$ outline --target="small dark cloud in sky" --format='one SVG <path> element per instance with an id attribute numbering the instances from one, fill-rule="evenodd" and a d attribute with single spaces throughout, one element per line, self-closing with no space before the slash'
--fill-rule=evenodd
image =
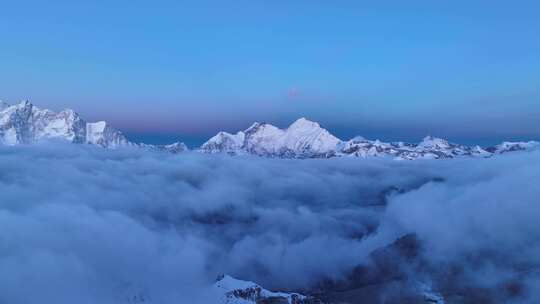
<path id="1" fill-rule="evenodd" d="M 295 87 L 291 87 L 287 92 L 287 97 L 290 99 L 296 99 L 300 97 L 301 95 L 301 93 L 299 89 Z"/>

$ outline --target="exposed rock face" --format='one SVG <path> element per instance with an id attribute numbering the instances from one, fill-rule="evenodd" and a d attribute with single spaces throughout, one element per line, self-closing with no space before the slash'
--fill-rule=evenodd
<path id="1" fill-rule="evenodd" d="M 318 123 L 310 121 L 304 118 L 300 118 L 291 125 L 285 130 L 280 129 L 270 124 L 264 123 L 255 123 L 244 131 L 241 131 L 233 135 L 222 131 L 202 145 L 200 151 L 208 153 L 217 153 L 224 152 L 232 154 L 253 154 L 261 156 L 276 157 L 283 157 L 287 158 L 292 157 L 300 158 L 315 157 L 325 157 L 335 153 L 338 145 L 341 141 L 326 130 L 320 127 Z"/>
<path id="2" fill-rule="evenodd" d="M 418 144 L 413 144 L 401 142 L 386 143 L 378 140 L 373 141 L 367 140 L 361 137 L 353 139 L 343 143 L 341 150 L 337 152 L 337 155 L 347 155 L 365 158 L 368 157 L 391 157 L 397 159 L 407 160 L 422 159 L 439 159 L 461 157 L 465 156 L 478 157 L 490 157 L 492 154 L 478 146 L 472 147 L 450 143 L 443 139 L 427 136 Z"/>
<path id="3" fill-rule="evenodd" d="M 175 142 L 177 143 L 170 144 L 168 145 L 158 146 L 157 145 L 158 149 L 175 154 L 187 151 L 189 150 L 187 146 L 184 143 L 180 142 Z"/>
<path id="4" fill-rule="evenodd" d="M 255 123 L 247 129 L 234 134 L 220 132 L 201 146 L 200 151 L 206 153 L 225 153 L 235 155 L 250 154 L 268 157 L 293 158 L 323 158 L 348 156 L 364 158 L 373 157 L 387 157 L 400 160 L 431 159 L 443 159 L 461 157 L 479 157 L 483 158 L 512 151 L 532 150 L 540 147 L 540 142 L 528 142 L 504 143 L 495 147 L 484 149 L 478 146 L 472 147 L 451 143 L 446 140 L 430 136 L 425 137 L 420 143 L 416 144 L 401 142 L 393 142 L 389 143 L 376 140 L 368 140 L 359 136 L 347 141 L 343 141 L 334 136 L 315 122 L 310 121 L 301 117 L 286 129 L 280 129 L 270 124 L 264 123 Z"/>
<path id="5" fill-rule="evenodd" d="M 478 146 L 472 147 L 451 143 L 444 139 L 427 136 L 418 144 L 399 142 L 388 143 L 377 140 L 368 140 L 362 137 L 356 137 L 347 141 L 340 140 L 318 124 L 305 118 L 300 118 L 284 130 L 267 123 L 255 123 L 246 130 L 235 133 L 220 132 L 202 145 L 198 151 L 205 153 L 225 153 L 233 155 L 249 154 L 267 157 L 288 158 L 373 157 L 383 157 L 401 160 L 430 159 L 444 159 L 460 157 L 479 157 L 483 158 L 514 151 L 524 151 L 540 149 L 540 141 L 520 142 L 506 142 L 485 149 Z M 39 109 L 27 101 L 12 106 L 0 100 L 0 144 L 7 145 L 30 144 L 46 140 L 61 140 L 78 144 L 90 144 L 108 148 L 116 148 L 125 146 L 140 147 L 151 150 L 178 153 L 189 150 L 186 145 L 179 142 L 168 145 L 133 144 L 119 131 L 113 128 L 105 121 L 89 123 L 82 119 L 75 111 L 67 109 L 57 113 L 46 109 Z"/>
<path id="6" fill-rule="evenodd" d="M 493 147 L 490 147 L 486 149 L 488 152 L 496 154 L 501 154 L 509 152 L 531 150 L 540 148 L 540 142 L 536 141 L 530 141 L 526 142 L 504 142 L 500 144 Z"/>
<path id="7" fill-rule="evenodd" d="M 101 121 L 90 123 L 81 118 L 79 114 L 69 108 L 57 113 L 46 109 L 41 109 L 26 101 L 20 103 L 15 105 L 11 105 L 0 101 L 0 144 L 7 145 L 30 144 L 50 140 L 59 140 L 77 144 L 89 144 L 107 148 L 115 148 L 128 146 L 145 148 L 153 150 L 164 151 L 174 153 L 178 153 L 189 150 L 185 144 L 179 142 L 168 145 L 156 145 L 136 144 L 131 142 L 119 131 L 113 128 L 106 121 Z"/>
<path id="8" fill-rule="evenodd" d="M 410 280 L 407 273 L 402 266 L 407 263 L 418 264 L 417 260 L 419 256 L 420 244 L 414 235 L 406 235 L 399 239 L 389 246 L 378 249 L 371 254 L 371 263 L 367 265 L 360 265 L 354 268 L 344 279 L 337 281 L 327 280 L 322 282 L 315 288 L 304 291 L 308 296 L 295 293 L 271 292 L 252 282 L 239 280 L 225 275 L 220 276 L 214 286 L 224 294 L 224 303 L 231 304 L 248 303 L 261 304 L 265 303 L 286 304 L 354 304 L 358 303 L 421 304 L 444 304 L 445 300 L 441 294 L 435 291 L 427 284 Z"/>
<path id="9" fill-rule="evenodd" d="M 311 297 L 307 297 L 297 293 L 274 292 L 265 289 L 253 282 L 239 280 L 227 275 L 220 275 L 217 279 L 213 287 L 223 294 L 223 303 L 230 304 L 252 303 L 257 304 L 316 304 L 321 302 Z"/>
<path id="10" fill-rule="evenodd" d="M 226 132 L 220 132 L 216 135 L 207 141 L 201 148 L 201 150 L 207 153 L 223 153 L 221 152 L 230 153 L 236 153 L 241 150 L 244 144 L 245 136 L 244 132 L 241 131 L 235 134 L 231 134 Z"/>
<path id="11" fill-rule="evenodd" d="M 122 134 L 122 133 L 112 128 L 104 121 L 93 123 L 86 123 L 86 143 L 97 145 L 108 148 L 113 148 L 121 146 L 126 146 L 131 144 Z"/>
<path id="12" fill-rule="evenodd" d="M 390 245 L 376 250 L 370 254 L 370 262 L 356 267 L 347 274 L 344 279 L 336 281 L 332 280 L 325 280 L 313 290 L 324 303 L 358 303 L 362 302 L 369 303 L 430 303 L 443 304 L 444 301 L 439 294 L 419 282 L 408 280 L 408 269 L 404 269 L 403 265 L 416 266 L 420 248 L 420 244 L 414 235 L 405 235 Z"/>
<path id="13" fill-rule="evenodd" d="M 437 304 L 510 303 L 521 303 L 528 295 L 524 293 L 527 275 L 532 279 L 537 278 L 538 268 L 531 265 L 522 270 L 523 265 L 516 265 L 516 272 L 515 277 L 498 278 L 502 282 L 495 286 L 490 286 L 480 283 L 476 284 L 465 277 L 470 274 L 464 265 L 474 265 L 476 261 L 461 261 L 462 264 L 435 264 L 425 259 L 424 251 L 427 250 L 413 233 L 399 238 L 387 246 L 378 249 L 372 252 L 369 257 L 369 262 L 355 267 L 341 280 L 325 280 L 311 290 L 303 293 L 318 299 L 327 304 L 381 303 L 390 304 L 413 303 Z"/>
<path id="14" fill-rule="evenodd" d="M 73 110 L 67 109 L 57 113 L 46 109 L 41 109 L 36 107 L 26 100 L 16 105 L 10 106 L 4 103 L 0 108 L 0 142 L 7 145 L 26 144 L 30 144 L 45 140 L 64 140 L 73 143 L 79 144 L 84 143 L 98 145 L 104 147 L 113 148 L 132 144 L 123 136 L 121 132 L 112 128 L 104 121 L 93 123 L 89 123 L 85 121 Z"/>

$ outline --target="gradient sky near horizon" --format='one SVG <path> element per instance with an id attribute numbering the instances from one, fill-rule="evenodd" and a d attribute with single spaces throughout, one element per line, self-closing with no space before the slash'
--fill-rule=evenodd
<path id="1" fill-rule="evenodd" d="M 27 98 L 38 106 L 58 110 L 68 107 L 76 110 L 88 120 L 106 120 L 132 137 L 150 142 L 169 141 L 176 138 L 197 144 L 220 130 L 233 131 L 246 128 L 254 121 L 265 121 L 284 127 L 302 115 L 315 120 L 344 140 L 358 134 L 373 139 L 418 141 L 428 133 L 464 143 L 490 143 L 506 139 L 540 139 L 540 3 L 535 1 L 196 1 L 22 1 L 3 1 L 0 10 L 0 99 L 13 103 Z"/>

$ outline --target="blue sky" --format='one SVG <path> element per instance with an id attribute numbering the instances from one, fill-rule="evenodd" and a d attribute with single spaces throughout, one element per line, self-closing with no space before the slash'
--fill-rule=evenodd
<path id="1" fill-rule="evenodd" d="M 232 131 L 246 128 L 254 121 L 267 121 L 283 127 L 298 117 L 305 116 L 317 121 L 344 139 L 357 135 L 373 138 L 416 141 L 427 134 L 447 137 L 455 141 L 489 143 L 505 139 L 540 139 L 540 4 L 533 1 L 192 1 L 23 1 L 3 2 L 0 14 L 0 99 L 12 102 L 28 98 L 37 105 L 58 110 L 67 107 L 73 108 L 89 119 L 105 119 L 131 136 L 149 141 L 168 141 L 174 137 L 197 143 L 221 129 Z"/>

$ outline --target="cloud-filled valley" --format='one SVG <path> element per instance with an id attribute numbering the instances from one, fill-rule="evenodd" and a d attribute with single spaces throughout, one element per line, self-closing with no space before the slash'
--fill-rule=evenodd
<path id="1" fill-rule="evenodd" d="M 512 301 L 522 303 L 537 298 L 540 285 L 540 233 L 536 225 L 540 214 L 540 152 L 521 152 L 484 159 L 419 160 L 414 162 L 383 159 L 269 159 L 250 156 L 233 157 L 187 152 L 179 155 L 128 148 L 111 151 L 85 145 L 55 144 L 39 144 L 31 146 L 0 147 L 0 303 L 122 303 L 127 295 L 138 293 L 155 303 L 215 303 L 218 296 L 210 288 L 216 276 L 223 273 L 254 282 L 271 289 L 309 292 L 323 281 L 345 279 L 350 271 L 358 265 L 369 265 L 375 251 L 386 247 L 401 237 L 413 234 L 421 244 L 418 264 L 402 265 L 408 280 L 430 284 L 452 303 L 456 293 L 466 290 L 497 303 Z"/>

